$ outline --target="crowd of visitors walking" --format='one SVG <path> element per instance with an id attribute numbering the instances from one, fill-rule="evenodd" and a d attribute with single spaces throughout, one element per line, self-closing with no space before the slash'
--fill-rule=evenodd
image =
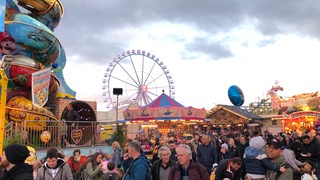
<path id="1" fill-rule="evenodd" d="M 0 179 L 39 180 L 73 180 L 121 180 L 129 180 L 133 179 L 140 180 L 210 180 L 279 180 L 318 179 L 320 162 L 320 132 L 314 131 L 307 131 L 300 134 L 296 132 L 272 134 L 266 130 L 263 134 L 257 131 L 251 132 L 247 131 L 219 134 L 213 131 L 192 132 L 192 139 L 186 139 L 172 132 L 166 135 L 156 134 L 149 136 L 140 133 L 135 139 L 127 139 L 123 148 L 116 140 L 112 144 L 112 154 L 106 154 L 102 152 L 97 152 L 89 156 L 82 155 L 80 149 L 75 149 L 71 157 L 67 157 L 60 153 L 56 148 L 52 148 L 47 151 L 46 157 L 37 163 L 28 161 L 32 155 L 32 149 L 26 146 L 15 144 L 5 147 L 1 159 L 0 165 L 2 169 Z"/>

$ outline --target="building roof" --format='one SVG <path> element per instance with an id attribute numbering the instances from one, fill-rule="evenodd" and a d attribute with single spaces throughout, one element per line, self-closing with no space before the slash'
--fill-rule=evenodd
<path id="1" fill-rule="evenodd" d="M 250 113 L 246 108 L 241 106 L 223 105 L 219 104 L 212 108 L 211 110 L 207 111 L 207 117 L 209 117 L 216 112 L 222 109 L 229 111 L 237 115 L 249 120 L 263 120 L 264 118 L 254 114 Z"/>

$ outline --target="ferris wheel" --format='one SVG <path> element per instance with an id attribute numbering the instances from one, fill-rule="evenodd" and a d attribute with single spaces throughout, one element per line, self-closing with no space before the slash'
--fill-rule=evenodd
<path id="1" fill-rule="evenodd" d="M 116 97 L 113 93 L 113 88 L 122 88 L 123 92 L 122 95 L 118 96 L 118 107 L 125 106 L 129 106 L 132 104 L 137 104 L 141 107 L 146 106 L 164 92 L 169 96 L 174 99 L 175 91 L 175 86 L 169 71 L 162 61 L 161 61 L 153 55 L 148 52 L 144 51 L 136 50 L 128 50 L 115 57 L 106 69 L 103 80 L 103 92 L 104 102 L 108 104 L 106 108 L 115 108 L 117 104 Z"/>

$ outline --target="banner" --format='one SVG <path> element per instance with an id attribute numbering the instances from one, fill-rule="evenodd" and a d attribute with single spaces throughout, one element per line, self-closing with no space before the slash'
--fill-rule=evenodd
<path id="1" fill-rule="evenodd" d="M 48 99 L 49 87 L 51 75 L 51 68 L 47 68 L 33 73 L 32 74 L 32 100 L 33 104 L 36 104 L 42 107 L 46 103 Z"/>
<path id="2" fill-rule="evenodd" d="M 6 1 L 4 0 L 0 0 L 0 32 L 4 32 L 4 24 L 6 9 Z"/>

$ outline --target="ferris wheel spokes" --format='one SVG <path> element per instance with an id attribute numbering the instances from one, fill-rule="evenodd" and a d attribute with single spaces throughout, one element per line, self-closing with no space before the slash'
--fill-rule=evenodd
<path id="1" fill-rule="evenodd" d="M 116 77 L 112 76 L 109 76 L 120 81 L 124 83 L 132 86 L 136 88 L 140 87 L 139 86 L 138 84 L 136 85 L 130 83 L 126 81 Z"/>
<path id="2" fill-rule="evenodd" d="M 141 83 L 145 82 L 144 81 L 143 78 L 144 80 L 143 76 L 144 78 L 143 74 L 144 76 L 144 55 L 142 58 L 142 62 L 141 67 L 142 65 L 141 70 L 142 68 L 141 75 Z"/>
<path id="3" fill-rule="evenodd" d="M 118 61 L 117 63 L 123 70 L 124 71 L 125 71 L 129 78 L 130 76 L 131 80 L 135 81 L 133 82 L 136 83 L 137 86 L 141 85 L 140 84 L 140 82 L 139 79 L 137 79 L 139 82 L 136 82 L 136 81 L 129 73 Z M 131 59 L 131 56 L 130 57 Z M 132 62 L 132 64 L 133 64 L 133 63 Z"/>
<path id="4" fill-rule="evenodd" d="M 132 67 L 133 65 L 134 72 L 138 81 L 138 83 L 136 84 L 141 85 L 140 79 L 139 79 L 137 71 L 134 63 L 131 56 L 129 56 L 131 61 Z M 129 74 L 128 75 L 132 78 Z"/>
<path id="5" fill-rule="evenodd" d="M 147 80 L 149 79 L 150 75 L 154 68 L 156 64 L 156 62 L 154 62 L 153 65 L 148 73 L 148 75 L 144 82 L 142 83 L 146 84 Z"/>
<path id="6" fill-rule="evenodd" d="M 146 84 L 146 85 L 150 85 L 150 84 L 155 82 L 156 80 L 160 78 L 164 75 L 166 74 L 164 73 L 161 74 L 155 78 L 151 81 Z"/>

